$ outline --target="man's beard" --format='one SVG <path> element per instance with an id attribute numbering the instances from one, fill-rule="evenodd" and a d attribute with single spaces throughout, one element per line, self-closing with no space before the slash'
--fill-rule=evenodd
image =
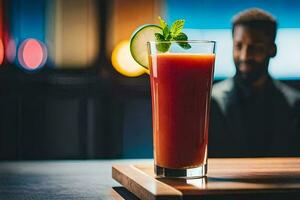
<path id="1" fill-rule="evenodd" d="M 265 63 L 258 63 L 254 61 L 247 61 L 245 62 L 235 62 L 236 70 L 236 78 L 240 81 L 247 84 L 251 84 L 258 80 L 262 77 L 268 74 L 268 67 L 267 67 L 269 62 L 268 61 Z M 245 63 L 253 66 L 253 69 L 251 71 L 247 72 L 241 72 L 239 69 L 240 64 L 242 64 Z"/>

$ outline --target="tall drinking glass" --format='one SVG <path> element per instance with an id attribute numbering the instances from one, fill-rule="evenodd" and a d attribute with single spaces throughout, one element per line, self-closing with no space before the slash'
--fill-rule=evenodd
<path id="1" fill-rule="evenodd" d="M 154 148 L 155 172 L 158 177 L 201 177 L 206 176 L 207 170 L 207 157 L 208 135 L 210 104 L 211 92 L 215 59 L 215 41 L 186 41 L 191 45 L 191 49 L 185 49 L 179 46 L 179 43 L 186 44 L 186 42 L 172 41 L 169 51 L 165 53 L 159 51 L 163 45 L 169 45 L 168 42 L 149 42 L 148 45 L 152 103 Z"/>

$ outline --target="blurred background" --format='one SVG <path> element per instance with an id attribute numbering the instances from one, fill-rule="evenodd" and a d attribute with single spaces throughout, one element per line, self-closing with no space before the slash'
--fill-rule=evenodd
<path id="1" fill-rule="evenodd" d="M 278 55 L 271 61 L 270 73 L 275 77 L 300 90 L 300 58 L 299 54 L 300 40 L 300 1 L 294 0 L 188 0 L 183 1 L 169 0 L 141 0 L 137 1 L 123 0 L 0 0 L 0 159 L 80 159 L 103 158 L 152 158 L 152 131 L 149 77 L 132 59 L 129 54 L 128 41 L 132 33 L 138 26 L 149 23 L 158 23 L 157 17 L 161 16 L 169 23 L 181 18 L 186 20 L 185 31 L 190 39 L 208 39 L 217 41 L 217 57 L 215 73 L 215 82 L 234 75 L 235 71 L 232 58 L 231 17 L 245 8 L 256 7 L 265 9 L 273 14 L 280 24 L 277 37 Z"/>

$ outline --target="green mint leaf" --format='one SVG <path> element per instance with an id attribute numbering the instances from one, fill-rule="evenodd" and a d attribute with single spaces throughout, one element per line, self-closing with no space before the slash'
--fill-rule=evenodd
<path id="1" fill-rule="evenodd" d="M 171 45 L 171 43 L 169 42 L 165 42 L 167 43 L 160 43 L 156 45 L 156 47 L 158 51 L 163 53 L 168 51 Z"/>
<path id="2" fill-rule="evenodd" d="M 184 49 L 190 49 L 191 47 L 191 45 L 189 43 L 185 42 L 178 42 L 178 45 Z"/>
<path id="3" fill-rule="evenodd" d="M 166 41 L 163 35 L 159 33 L 155 33 L 155 37 L 157 42 L 166 42 L 164 43 L 158 43 L 156 46 L 156 47 L 159 52 L 163 52 L 163 53 L 168 51 L 171 45 L 171 43 Z"/>
<path id="4" fill-rule="evenodd" d="M 181 41 L 187 41 L 188 39 L 187 35 L 184 33 L 182 32 L 178 34 L 174 39 L 174 40 Z"/>
<path id="5" fill-rule="evenodd" d="M 172 38 L 174 38 L 181 33 L 182 30 L 185 22 L 185 20 L 176 20 L 172 25 L 170 30 Z"/>
<path id="6" fill-rule="evenodd" d="M 159 33 L 155 33 L 155 37 L 157 42 L 165 41 L 165 39 L 163 35 Z"/>
<path id="7" fill-rule="evenodd" d="M 178 34 L 174 39 L 178 41 L 187 41 L 188 39 L 187 35 L 181 32 L 181 33 Z M 183 48 L 184 49 L 190 49 L 191 47 L 191 45 L 186 42 L 177 42 L 179 46 Z"/>
<path id="8" fill-rule="evenodd" d="M 170 33 L 169 27 L 168 26 L 166 22 L 160 17 L 158 17 L 159 21 L 160 21 L 160 25 L 163 31 L 163 35 L 166 40 L 168 40 Z"/>
<path id="9" fill-rule="evenodd" d="M 166 26 L 163 30 L 163 34 L 165 39 L 168 40 L 169 40 L 170 35 L 170 31 L 168 26 Z"/>
<path id="10" fill-rule="evenodd" d="M 181 32 L 181 33 L 178 34 L 174 39 L 178 41 L 187 41 L 188 39 L 187 35 Z M 185 42 L 177 42 L 178 45 L 185 49 L 190 49 L 191 47 L 191 45 L 189 43 Z"/>
<path id="11" fill-rule="evenodd" d="M 159 16 L 158 19 L 159 19 L 161 28 L 163 29 L 168 26 L 166 22 Z"/>

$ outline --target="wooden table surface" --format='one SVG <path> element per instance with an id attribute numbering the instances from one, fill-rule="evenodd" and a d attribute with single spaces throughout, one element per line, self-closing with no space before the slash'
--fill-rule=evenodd
<path id="1" fill-rule="evenodd" d="M 46 199 L 64 200 L 73 199 L 89 199 L 112 200 L 122 200 L 121 195 L 127 197 L 124 199 L 137 199 L 118 183 L 112 179 L 112 165 L 126 165 L 149 166 L 153 164 L 153 160 L 82 160 L 80 161 L 4 161 L 0 161 L 0 200 L 15 200 L 31 199 L 29 200 Z M 273 170 L 275 174 L 279 172 L 275 170 L 279 167 L 286 168 L 285 172 L 287 176 L 292 171 L 299 168 L 299 163 L 295 163 L 294 166 L 288 166 L 284 163 L 277 163 Z M 254 180 L 249 176 L 245 176 L 241 169 L 240 173 L 243 179 L 234 181 L 238 183 L 244 180 L 244 178 L 249 178 L 250 184 Z M 225 173 L 228 177 L 221 177 L 221 173 L 214 178 L 230 178 L 230 173 Z M 255 168 L 254 165 L 248 167 L 255 170 L 256 172 L 260 170 L 259 165 Z M 259 177 L 268 176 L 268 174 L 262 173 L 260 174 L 255 174 Z M 221 164 L 216 165 L 224 175 Z M 230 159 L 221 162 L 226 162 L 230 166 Z M 299 179 L 295 179 L 297 185 Z M 293 185 L 295 182 L 291 182 Z"/>
<path id="2" fill-rule="evenodd" d="M 300 199 L 300 158 L 228 158 L 224 159 L 208 159 L 208 174 L 206 178 L 183 179 L 165 178 L 156 178 L 153 169 L 153 164 L 113 165 L 112 177 L 143 200 L 157 200 L 161 199 L 178 200 L 215 199 L 264 199 Z"/>

